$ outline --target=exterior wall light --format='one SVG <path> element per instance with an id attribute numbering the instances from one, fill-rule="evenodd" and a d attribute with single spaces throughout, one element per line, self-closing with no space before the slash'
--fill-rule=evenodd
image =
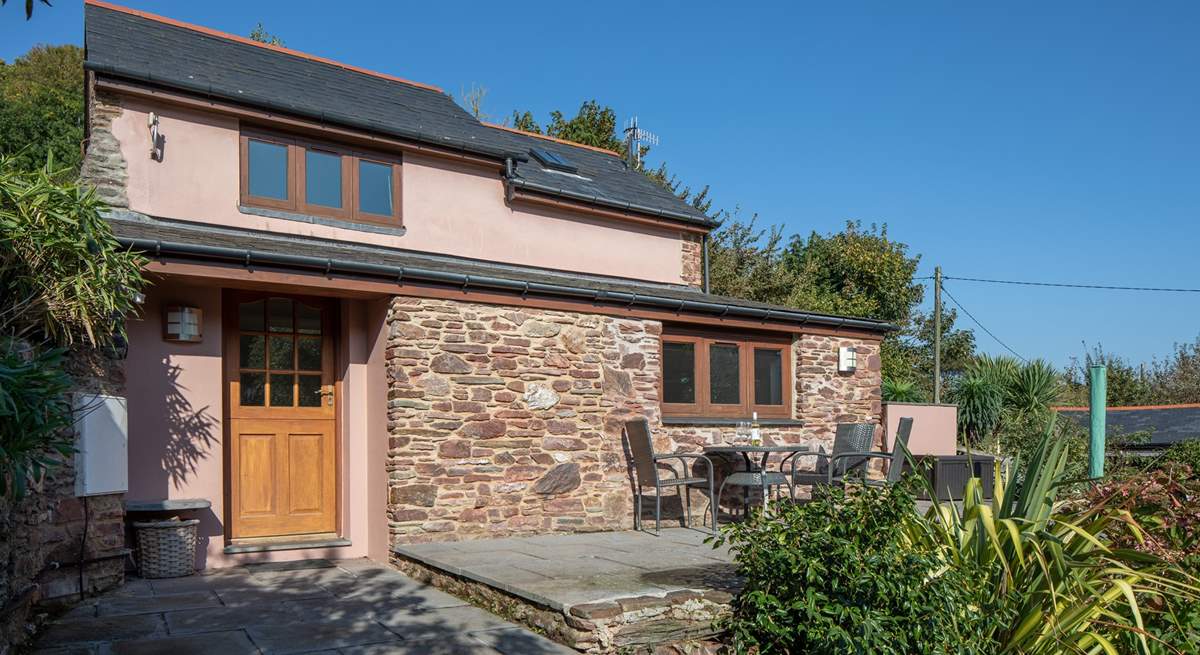
<path id="1" fill-rule="evenodd" d="M 199 308 L 182 306 L 166 306 L 164 312 L 164 339 L 168 341 L 191 343 L 197 343 L 202 341 L 202 328 L 203 310 Z"/>
<path id="2" fill-rule="evenodd" d="M 857 367 L 857 353 L 855 348 L 851 347 L 840 347 L 838 351 L 838 371 L 841 373 L 852 373 L 856 371 Z"/>
<path id="3" fill-rule="evenodd" d="M 164 138 L 159 131 L 159 116 L 154 112 L 150 112 L 147 117 L 147 126 L 149 130 L 151 143 L 150 154 L 151 159 L 157 161 L 162 161 L 163 153 Z"/>

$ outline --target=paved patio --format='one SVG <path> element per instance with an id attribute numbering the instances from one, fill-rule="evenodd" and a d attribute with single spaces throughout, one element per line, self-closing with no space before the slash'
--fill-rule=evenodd
<path id="1" fill-rule="evenodd" d="M 218 570 L 185 578 L 158 580 L 131 579 L 125 587 L 78 606 L 49 626 L 36 644 L 37 653 L 60 655 L 117 655 L 217 653 L 221 655 L 305 653 L 471 655 L 549 655 L 575 652 L 383 565 L 365 560 L 315 561 L 256 565 Z"/>
<path id="2" fill-rule="evenodd" d="M 716 549 L 705 543 L 708 533 L 696 529 L 664 528 L 660 535 L 636 531 L 545 535 L 527 537 L 395 546 L 393 562 L 402 570 L 481 605 L 499 611 L 581 651 L 599 653 L 649 650 L 671 644 L 698 644 L 719 638 L 712 621 L 728 613 L 731 597 L 740 587 L 727 546 Z"/>
<path id="3" fill-rule="evenodd" d="M 664 597 L 671 592 L 690 590 L 736 590 L 738 585 L 728 547 L 714 549 L 703 541 L 710 535 L 697 529 L 665 528 L 658 537 L 652 533 L 631 531 L 566 534 L 397 546 L 394 553 L 451 574 L 470 579 L 556 610 L 568 610 L 573 606 L 635 597 L 654 596 Z"/>

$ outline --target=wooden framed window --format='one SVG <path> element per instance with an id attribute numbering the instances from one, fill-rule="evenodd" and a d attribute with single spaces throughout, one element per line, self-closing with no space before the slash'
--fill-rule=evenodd
<path id="1" fill-rule="evenodd" d="M 790 354 L 790 340 L 759 336 L 719 333 L 679 330 L 665 330 L 661 340 L 663 380 L 659 394 L 664 416 L 697 417 L 750 418 L 756 411 L 760 418 L 788 418 L 791 414 L 792 380 Z"/>
<path id="2" fill-rule="evenodd" d="M 401 226 L 401 157 L 397 154 L 358 151 L 344 146 L 244 128 L 241 135 L 241 203 L 246 206 L 285 210 L 311 215 L 390 226 Z"/>

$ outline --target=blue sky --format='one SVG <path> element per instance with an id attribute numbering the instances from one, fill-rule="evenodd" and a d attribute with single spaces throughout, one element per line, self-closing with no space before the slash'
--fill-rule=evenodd
<path id="1" fill-rule="evenodd" d="M 1198 288 L 1196 214 L 1200 207 L 1199 4 L 1106 2 L 1007 3 L 602 3 L 528 2 L 513 4 L 261 1 L 156 2 L 129 0 L 129 6 L 244 35 L 259 21 L 294 48 L 440 86 L 453 94 L 476 83 L 489 89 L 483 108 L 498 121 L 517 108 L 533 110 L 542 122 L 552 108 L 572 112 L 586 99 L 596 98 L 662 136 L 650 163 L 666 160 L 679 177 L 695 185 L 711 184 L 716 203 L 799 233 L 837 230 L 848 219 L 887 224 L 891 235 L 922 255 L 922 276 L 939 263 L 948 276 Z M 1021 288 L 952 281 L 946 286 L 979 320 L 1022 355 L 1064 364 L 1088 342 L 1137 360 L 1148 360 L 1200 335 L 1200 295 Z M 23 21 L 23 1 L 0 8 L 0 58 L 10 60 L 36 43 L 81 42 L 82 4 L 65 0 L 36 8 L 32 22 Z M 999 353 L 1001 346 L 977 330 L 980 348 Z"/>

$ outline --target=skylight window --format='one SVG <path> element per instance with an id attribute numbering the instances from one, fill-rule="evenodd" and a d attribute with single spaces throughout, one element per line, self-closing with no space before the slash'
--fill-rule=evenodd
<path id="1" fill-rule="evenodd" d="M 577 167 L 565 158 L 558 154 L 541 148 L 535 148 L 530 150 L 530 154 L 545 167 L 550 169 L 573 173 L 577 171 Z"/>

